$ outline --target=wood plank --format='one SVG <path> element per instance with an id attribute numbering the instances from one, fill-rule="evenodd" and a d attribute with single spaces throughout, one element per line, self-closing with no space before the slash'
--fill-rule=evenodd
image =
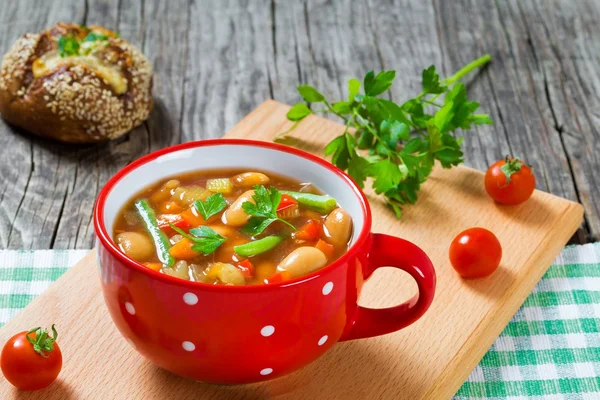
<path id="1" fill-rule="evenodd" d="M 56 228 L 62 214 L 65 198 L 74 174 L 69 164 L 69 155 L 63 155 L 65 147 L 39 139 L 10 127 L 2 120 L 0 126 L 0 194 L 0 247 L 5 248 L 47 248 L 52 246 L 55 236 Z M 69 4 L 62 2 L 48 2 L 41 0 L 0 2 L 0 51 L 5 52 L 17 38 L 27 32 L 36 32 L 57 20 L 77 21 L 82 23 L 85 12 L 84 2 Z"/>
<path id="2" fill-rule="evenodd" d="M 89 248 L 92 244 L 93 233 L 92 222 L 92 201 L 106 180 L 120 168 L 148 151 L 145 126 L 141 126 L 121 139 L 105 144 L 90 146 L 81 146 L 77 148 L 63 147 L 62 153 L 69 155 L 69 164 L 75 175 L 69 178 L 69 189 L 64 202 L 64 211 L 56 226 L 56 235 L 55 240 L 52 244 L 52 248 Z M 86 7 L 85 23 L 103 25 L 121 32 L 120 15 L 122 11 L 119 7 L 119 2 L 107 0 L 87 0 Z M 135 23 L 140 25 L 144 20 L 141 15 L 141 2 L 122 2 L 122 5 L 131 4 L 136 10 Z M 132 40 L 133 45 L 142 46 L 143 42 Z M 127 23 L 127 13 L 123 19 L 123 24 Z"/>
<path id="3" fill-rule="evenodd" d="M 92 248 L 93 242 L 92 209 L 97 194 L 106 181 L 123 166 L 149 152 L 179 142 L 179 121 L 182 110 L 182 92 L 184 84 L 184 76 L 183 72 L 187 50 L 187 39 L 186 32 L 189 21 L 187 10 L 188 2 L 184 0 L 183 1 L 135 2 L 121 1 L 116 24 L 124 37 L 131 39 L 132 43 L 140 47 L 153 64 L 154 70 L 154 90 L 155 106 L 148 121 L 122 138 L 109 143 L 80 150 L 75 161 L 78 173 L 73 183 L 73 188 L 65 203 L 65 210 L 75 210 L 64 214 L 59 224 L 54 248 Z M 90 13 L 90 20 L 98 19 L 94 15 Z M 89 7 L 90 11 L 103 7 Z"/>
<path id="4" fill-rule="evenodd" d="M 36 31 L 59 20 L 102 24 L 115 28 L 145 51 L 157 68 L 155 95 L 158 105 L 149 122 L 118 141 L 99 146 L 66 146 L 37 139 L 0 123 L 0 248 L 88 248 L 92 246 L 91 210 L 99 189 L 113 173 L 132 160 L 152 150 L 182 141 L 219 136 L 268 96 L 290 104 L 300 100 L 295 88 L 299 83 L 312 83 L 334 99 L 345 96 L 347 78 L 363 76 L 368 69 L 396 69 L 399 73 L 391 96 L 398 101 L 417 93 L 421 69 L 433 63 L 447 74 L 484 52 L 491 52 L 495 60 L 488 69 L 470 78 L 470 94 L 496 122 L 495 126 L 478 127 L 465 134 L 466 165 L 480 169 L 509 152 L 525 155 L 535 168 L 540 188 L 570 199 L 579 199 L 587 209 L 588 219 L 576 240 L 600 239 L 600 207 L 593 200 L 600 189 L 596 170 L 600 160 L 594 150 L 597 145 L 600 78 L 596 62 L 600 51 L 597 39 L 600 5 L 592 0 L 569 2 L 558 0 L 528 2 L 380 0 L 349 1 L 308 0 L 297 2 L 228 0 L 221 2 L 202 0 L 191 2 L 96 0 L 57 2 L 25 0 L 0 3 L 0 50 L 5 51 L 18 36 L 27 31 Z"/>
<path id="5" fill-rule="evenodd" d="M 186 63 L 182 64 L 185 68 L 184 108 L 181 116 L 182 132 L 181 141 L 220 137 L 246 114 L 271 95 L 270 91 L 269 74 L 273 72 L 272 32 L 270 12 L 271 6 L 268 0 L 249 2 L 234 0 L 216 2 L 200 1 L 192 3 L 189 18 L 193 21 L 187 34 L 189 38 L 189 53 Z"/>
<path id="6" fill-rule="evenodd" d="M 397 103 L 420 94 L 421 89 L 421 75 L 424 68 L 434 64 L 441 73 L 451 73 L 445 67 L 435 22 L 437 17 L 433 2 L 428 1 L 394 0 L 369 0 L 369 14 L 370 24 L 375 34 L 374 44 L 378 49 L 378 54 L 381 59 L 381 68 L 386 69 L 396 70 L 396 77 L 392 89 L 392 97 Z M 358 73 L 364 76 L 369 67 Z M 376 67 L 371 63 L 371 69 Z"/>
<path id="7" fill-rule="evenodd" d="M 98 25 L 106 27 L 106 28 L 120 32 L 119 22 L 120 4 L 121 0 L 85 0 L 86 14 L 84 20 L 87 25 Z M 127 35 L 123 37 L 129 38 Z"/>
<path id="8" fill-rule="evenodd" d="M 264 383 L 241 386 L 208 385 L 181 378 L 157 368 L 137 355 L 115 329 L 103 303 L 94 255 L 90 254 L 0 330 L 0 341 L 33 325 L 57 323 L 63 333 L 59 342 L 66 358 L 59 382 L 45 391 L 31 394 L 18 393 L 5 381 L 0 382 L 0 397 L 7 398 L 107 398 L 147 399 L 186 398 L 261 399 L 275 397 L 285 399 L 332 399 L 367 398 L 396 399 L 449 399 L 457 390 L 535 285 L 581 221 L 582 206 L 537 190 L 524 205 L 516 207 L 497 207 L 484 193 L 482 173 L 465 167 L 451 170 L 436 169 L 424 188 L 417 206 L 407 207 L 403 221 L 399 223 L 380 198 L 367 191 L 374 215 L 373 230 L 401 236 L 421 246 L 433 260 L 439 278 L 436 298 L 426 316 L 407 329 L 386 336 L 338 344 L 320 359 L 294 374 Z M 488 279 L 462 281 L 451 268 L 447 259 L 447 246 L 457 232 L 473 225 L 485 226 L 497 234 L 506 252 L 500 269 Z M 378 271 L 366 285 L 360 300 L 361 304 L 373 307 L 390 306 L 408 298 L 415 285 L 405 275 L 389 269 Z M 289 107 L 270 100 L 246 117 L 227 136 L 271 140 L 274 135 L 290 126 L 284 116 Z M 319 154 L 323 144 L 342 131 L 342 127 L 334 122 L 311 116 L 295 130 L 296 143 Z M 456 211 L 469 208 L 469 213 Z"/>
<path id="9" fill-rule="evenodd" d="M 544 75 L 544 84 L 555 127 L 564 148 L 571 174 L 573 175 L 579 200 L 585 206 L 587 226 L 590 235 L 587 240 L 595 241 L 600 240 L 600 206 L 596 200 L 600 194 L 600 178 L 596 172 L 600 163 L 600 158 L 598 154 L 600 134 L 600 117 L 597 111 L 600 106 L 600 71 L 597 66 L 600 55 L 600 27 L 597 22 L 600 18 L 600 10 L 598 2 L 586 0 L 573 2 L 555 1 L 538 1 L 529 3 L 515 2 L 521 16 L 528 21 L 527 27 L 532 49 L 535 53 Z"/>
<path id="10" fill-rule="evenodd" d="M 555 129 L 551 105 L 547 98 L 544 83 L 547 79 L 542 64 L 551 63 L 547 58 L 540 59 L 528 39 L 530 35 L 528 31 L 536 13 L 533 9 L 522 15 L 518 12 L 520 7 L 531 8 L 531 2 L 517 7 L 517 2 L 487 3 L 474 0 L 456 2 L 435 1 L 442 48 L 455 48 L 461 51 L 448 51 L 445 55 L 450 69 L 455 70 L 465 63 L 486 52 L 492 55 L 493 61 L 483 75 L 484 85 L 474 85 L 471 92 L 472 96 L 482 103 L 483 109 L 491 112 L 497 125 L 490 127 L 479 127 L 472 133 L 465 135 L 466 163 L 481 170 L 509 153 L 521 157 L 533 166 L 539 188 L 577 202 L 577 195 L 559 133 Z"/>
<path id="11" fill-rule="evenodd" d="M 494 78 L 499 79 L 497 71 L 504 73 L 510 54 L 507 52 L 501 25 L 497 21 L 487 22 L 493 15 L 494 7 L 487 3 L 484 15 L 470 10 L 473 6 L 483 8 L 484 4 L 474 4 L 468 1 L 457 2 L 453 8 L 443 1 L 434 1 L 436 28 L 443 55 L 442 61 L 444 76 L 448 76 L 471 61 L 487 53 L 491 53 L 492 63 L 483 69 L 466 77 L 464 81 L 468 86 L 469 97 L 481 104 L 481 112 L 488 113 L 495 123 L 494 125 L 477 126 L 467 132 L 458 133 L 464 137 L 465 160 L 466 165 L 485 171 L 489 165 L 513 151 L 510 141 L 515 124 L 512 120 L 505 122 L 500 108 L 493 84 Z M 511 87 L 505 90 L 510 95 Z M 484 28 L 483 23 L 490 24 Z M 501 79 L 508 79 L 506 75 Z"/>

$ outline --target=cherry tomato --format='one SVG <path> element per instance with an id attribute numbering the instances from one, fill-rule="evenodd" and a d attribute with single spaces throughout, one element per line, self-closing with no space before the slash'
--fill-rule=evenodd
<path id="1" fill-rule="evenodd" d="M 2 349 L 0 363 L 3 374 L 10 383 L 21 390 L 38 390 L 49 386 L 57 377 L 62 367 L 62 353 L 56 341 L 57 333 L 53 324 L 52 326 L 53 338 L 45 329 L 37 328 L 31 329 L 30 331 L 18 333 L 9 339 Z"/>
<path id="2" fill-rule="evenodd" d="M 485 187 L 487 192 L 492 199 L 501 204 L 510 205 L 515 205 L 523 203 L 531 197 L 536 185 L 535 177 L 530 167 L 525 164 L 518 158 L 511 158 L 507 156 L 506 159 L 498 161 L 490 166 L 485 175 Z"/>
<path id="3" fill-rule="evenodd" d="M 472 228 L 464 231 L 457 236 L 452 242 L 449 251 L 449 256 L 451 263 L 460 276 L 468 279 L 485 277 L 493 273 L 499 266 L 502 255 L 502 247 L 496 236 L 488 230 L 483 228 Z"/>

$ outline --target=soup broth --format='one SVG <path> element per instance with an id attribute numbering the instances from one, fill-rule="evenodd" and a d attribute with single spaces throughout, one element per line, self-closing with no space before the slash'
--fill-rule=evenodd
<path id="1" fill-rule="evenodd" d="M 205 170 L 182 174 L 160 181 L 135 195 L 120 211 L 113 232 L 114 241 L 127 256 L 156 271 L 183 279 L 213 284 L 238 285 L 253 285 L 284 281 L 305 275 L 321 268 L 337 259 L 346 252 L 352 233 L 352 222 L 348 213 L 340 207 L 335 199 L 325 195 L 309 182 L 299 182 L 291 178 L 269 172 L 230 169 L 226 170 Z"/>

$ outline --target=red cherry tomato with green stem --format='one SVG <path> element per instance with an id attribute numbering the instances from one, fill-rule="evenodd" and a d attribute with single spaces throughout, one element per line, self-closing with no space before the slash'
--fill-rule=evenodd
<path id="1" fill-rule="evenodd" d="M 22 390 L 38 390 L 49 386 L 57 377 L 62 367 L 62 354 L 60 348 L 56 342 L 57 336 L 56 328 L 52 325 L 53 337 L 43 328 L 35 328 L 28 331 L 19 333 L 10 338 L 2 350 L 0 361 L 2 372 L 7 380 L 16 387 Z"/>
<path id="2" fill-rule="evenodd" d="M 499 266 L 502 256 L 502 248 L 500 242 L 493 233 L 486 229 L 477 227 L 465 230 L 458 235 L 452 242 L 449 251 L 449 257 L 452 265 L 461 277 L 469 279 L 482 278 L 491 275 Z"/>
<path id="3" fill-rule="evenodd" d="M 531 197 L 536 185 L 535 177 L 530 167 L 525 164 L 518 158 L 511 158 L 507 156 L 506 159 L 498 161 L 489 167 L 485 176 L 485 188 L 490 197 L 498 203 L 506 205 L 517 205 L 523 203 Z"/>

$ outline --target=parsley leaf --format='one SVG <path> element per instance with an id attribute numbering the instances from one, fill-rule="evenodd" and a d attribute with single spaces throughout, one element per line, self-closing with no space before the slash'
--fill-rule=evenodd
<path id="1" fill-rule="evenodd" d="M 109 38 L 108 36 L 101 34 L 93 32 L 90 32 L 83 40 L 83 42 L 90 42 L 97 41 L 108 40 Z"/>
<path id="2" fill-rule="evenodd" d="M 348 92 L 349 90 L 348 100 L 350 103 L 354 101 L 359 92 L 360 88 L 360 81 L 354 78 L 353 78 L 348 81 Z"/>
<path id="3" fill-rule="evenodd" d="M 192 250 L 203 253 L 203 254 L 207 255 L 215 251 L 226 239 L 220 235 L 212 229 L 206 226 L 200 226 L 202 227 L 190 229 L 190 233 L 192 233 L 197 238 L 194 245 L 192 246 Z"/>
<path id="4" fill-rule="evenodd" d="M 323 102 L 325 99 L 325 97 L 313 87 L 309 85 L 300 85 L 296 88 L 305 101 L 310 103 L 317 102 Z"/>
<path id="5" fill-rule="evenodd" d="M 206 222 L 211 216 L 218 214 L 228 205 L 224 197 L 221 193 L 217 193 L 210 195 L 205 201 L 197 200 L 194 202 L 194 206 Z"/>
<path id="6" fill-rule="evenodd" d="M 296 230 L 294 226 L 288 222 L 278 217 L 277 213 L 277 209 L 281 201 L 281 194 L 274 186 L 268 189 L 261 185 L 254 186 L 254 193 L 253 197 L 254 203 L 247 201 L 242 204 L 243 210 L 251 217 L 246 225 L 241 229 L 246 233 L 252 236 L 256 236 L 260 234 L 272 223 L 276 221 L 280 221 Z"/>
<path id="7" fill-rule="evenodd" d="M 295 105 L 294 105 L 288 112 L 286 116 L 291 121 L 297 121 L 301 120 L 312 113 L 312 111 L 303 103 L 299 103 Z"/>
<path id="8" fill-rule="evenodd" d="M 403 177 L 398 164 L 394 163 L 389 159 L 385 159 L 371 164 L 367 166 L 365 171 L 367 175 L 375 177 L 375 181 L 373 183 L 373 187 L 376 193 L 379 194 L 392 189 L 397 186 Z"/>
<path id="9" fill-rule="evenodd" d="M 194 251 L 207 255 L 213 252 L 227 239 L 221 236 L 211 228 L 207 226 L 203 226 L 196 228 L 190 229 L 190 234 L 171 224 L 170 225 L 172 229 L 184 237 L 190 240 L 194 243 L 191 248 Z"/>
<path id="10" fill-rule="evenodd" d="M 60 57 L 64 58 L 70 56 L 79 55 L 79 43 L 75 37 L 71 35 L 66 35 L 68 36 L 63 36 L 59 37 L 58 42 L 58 48 Z"/>
<path id="11" fill-rule="evenodd" d="M 360 188 L 364 188 L 364 183 L 367 177 L 369 176 L 367 172 L 367 168 L 370 164 L 369 160 L 357 154 L 351 161 L 348 168 L 348 173 L 356 182 Z"/>
<path id="12" fill-rule="evenodd" d="M 423 71 L 422 76 L 422 89 L 424 93 L 438 94 L 442 93 L 446 90 L 446 86 L 440 83 L 439 76 L 435 68 L 436 67 L 432 65 Z"/>
<path id="13" fill-rule="evenodd" d="M 343 170 L 347 169 L 349 165 L 350 159 L 350 153 L 347 145 L 346 134 L 339 136 L 329 143 L 325 148 L 325 153 L 327 156 L 332 155 L 332 163 L 339 168 Z"/>
<path id="14" fill-rule="evenodd" d="M 427 180 L 437 161 L 444 168 L 450 168 L 463 162 L 464 155 L 461 148 L 462 138 L 455 138 L 456 131 L 460 129 L 470 129 L 472 125 L 491 124 L 491 120 L 487 114 L 476 114 L 480 104 L 467 98 L 466 88 L 460 81 L 465 75 L 489 62 L 491 56 L 485 55 L 463 67 L 452 76 L 441 79 L 434 66 L 427 67 L 421 74 L 422 93 L 399 104 L 387 99 L 378 97 L 390 89 L 395 78 L 395 71 L 369 72 L 364 77 L 361 94 L 361 82 L 353 78 L 348 81 L 348 99 L 332 103 L 312 86 L 302 85 L 297 88 L 305 102 L 321 102 L 325 109 L 311 111 L 304 103 L 296 104 L 288 113 L 287 118 L 296 122 L 283 136 L 294 130 L 303 118 L 315 112 L 328 111 L 346 122 L 345 131 L 325 146 L 325 153 L 334 165 L 347 172 L 361 188 L 372 177 L 372 186 L 377 194 L 382 194 L 398 218 L 402 216 L 402 206 L 416 202 L 421 184 Z M 262 232 L 275 218 L 276 214 L 252 216 L 246 229 L 253 232 Z"/>
<path id="15" fill-rule="evenodd" d="M 392 70 L 393 71 L 383 71 L 379 73 L 375 76 L 373 71 L 369 71 L 365 77 L 364 82 L 364 86 L 365 94 L 369 96 L 376 96 L 386 91 L 390 88 L 395 77 L 396 72 Z"/>
<path id="16" fill-rule="evenodd" d="M 333 110 L 337 113 L 342 114 L 346 114 L 351 112 L 351 102 L 341 101 L 342 102 L 337 102 L 332 105 Z"/>

